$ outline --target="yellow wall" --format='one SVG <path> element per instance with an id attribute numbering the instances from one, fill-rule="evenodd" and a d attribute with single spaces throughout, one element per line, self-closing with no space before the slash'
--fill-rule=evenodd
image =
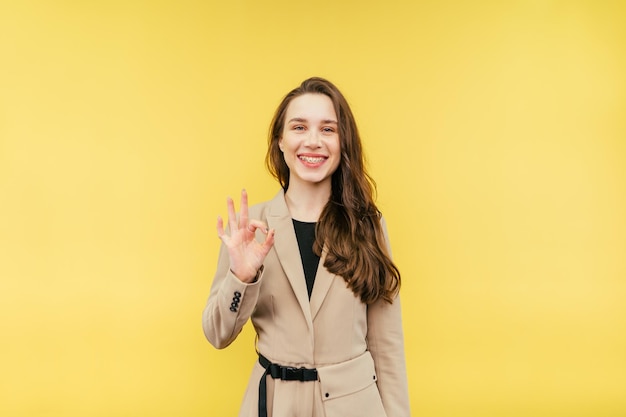
<path id="1" fill-rule="evenodd" d="M 227 350 L 217 352 L 203 338 L 200 321 L 219 247 L 214 227 L 217 214 L 225 214 L 225 197 L 247 187 L 254 203 L 272 197 L 278 186 L 264 171 L 265 133 L 273 110 L 284 93 L 309 75 L 327 76 L 344 90 L 360 123 L 372 172 L 379 185 L 379 204 L 388 220 L 395 258 L 403 273 L 404 320 L 413 415 L 433 417 L 502 416 L 626 416 L 626 6 L 620 1 L 272 1 L 3 1 L 0 11 L 0 416 L 234 416 L 255 354 L 250 328 Z"/>

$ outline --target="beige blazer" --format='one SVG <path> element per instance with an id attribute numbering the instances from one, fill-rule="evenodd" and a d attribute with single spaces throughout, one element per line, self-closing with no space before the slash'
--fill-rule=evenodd
<path id="1" fill-rule="evenodd" d="M 331 273 L 323 267 L 324 253 L 319 265 L 310 301 L 308 296 L 300 254 L 291 217 L 282 190 L 272 200 L 250 208 L 250 218 L 260 219 L 276 230 L 274 246 L 265 259 L 263 272 L 257 282 L 250 284 L 243 283 L 230 272 L 227 250 L 222 245 L 216 272 L 206 307 L 203 312 L 203 327 L 205 335 L 212 345 L 219 349 L 228 346 L 237 336 L 246 322 L 251 319 L 258 336 L 257 349 L 272 362 L 286 366 L 318 368 L 318 381 L 308 382 L 275 380 L 267 378 L 268 416 L 279 417 L 308 416 L 304 410 L 312 410 L 310 415 L 317 417 L 403 417 L 410 416 L 400 304 L 399 298 L 392 304 L 381 301 L 369 306 L 361 302 L 346 285 L 344 279 Z M 264 371 L 257 361 L 252 371 L 239 416 L 257 416 L 258 391 L 259 381 Z M 256 239 L 263 240 L 265 236 L 259 232 Z M 383 219 L 383 228 L 387 234 Z"/>

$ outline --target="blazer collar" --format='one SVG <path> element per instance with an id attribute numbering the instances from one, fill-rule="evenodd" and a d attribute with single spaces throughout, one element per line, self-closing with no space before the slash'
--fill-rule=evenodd
<path id="1" fill-rule="evenodd" d="M 310 301 L 309 301 L 301 258 L 293 224 L 285 199 L 284 191 L 280 190 L 274 198 L 270 201 L 267 219 L 268 226 L 276 230 L 274 246 L 279 260 L 303 312 L 310 330 L 313 331 L 313 320 L 317 314 L 329 290 L 335 275 L 331 273 L 323 266 L 326 254 L 325 247 L 322 253 L 314 284 Z"/>

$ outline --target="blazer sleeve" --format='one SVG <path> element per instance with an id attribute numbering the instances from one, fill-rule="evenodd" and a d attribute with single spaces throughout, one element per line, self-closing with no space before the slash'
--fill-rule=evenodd
<path id="1" fill-rule="evenodd" d="M 220 248 L 217 270 L 214 277 L 207 303 L 203 311 L 202 322 L 204 333 L 209 342 L 217 349 L 225 348 L 232 343 L 241 331 L 244 325 L 249 319 L 255 308 L 259 295 L 263 271 L 256 282 L 247 284 L 241 281 L 231 272 L 228 252 L 223 243 Z"/>
<path id="2" fill-rule="evenodd" d="M 382 299 L 368 306 L 368 327 L 367 336 L 368 348 L 373 357 L 378 379 L 377 384 L 387 416 L 392 417 L 410 417 L 410 408 L 408 390 L 400 300 L 399 296 L 390 304 Z M 385 223 L 383 219 L 382 225 L 387 245 L 388 253 L 390 253 Z"/>

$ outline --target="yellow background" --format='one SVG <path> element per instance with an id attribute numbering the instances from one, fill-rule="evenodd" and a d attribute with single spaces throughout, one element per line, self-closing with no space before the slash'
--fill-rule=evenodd
<path id="1" fill-rule="evenodd" d="M 362 131 L 371 171 L 379 186 L 379 204 L 388 221 L 395 258 L 403 274 L 403 308 L 412 411 L 418 417 L 478 416 L 615 417 L 626 415 L 626 9 L 622 1 L 230 1 L 1 1 L 0 12 L 0 416 L 235 416 L 254 357 L 253 334 L 249 327 L 230 348 L 218 352 L 204 340 L 199 322 L 217 258 L 216 216 L 225 213 L 225 198 L 246 186 L 254 203 L 271 198 L 278 188 L 263 167 L 267 125 L 281 97 L 304 78 L 317 74 L 333 80 L 349 98 Z"/>

